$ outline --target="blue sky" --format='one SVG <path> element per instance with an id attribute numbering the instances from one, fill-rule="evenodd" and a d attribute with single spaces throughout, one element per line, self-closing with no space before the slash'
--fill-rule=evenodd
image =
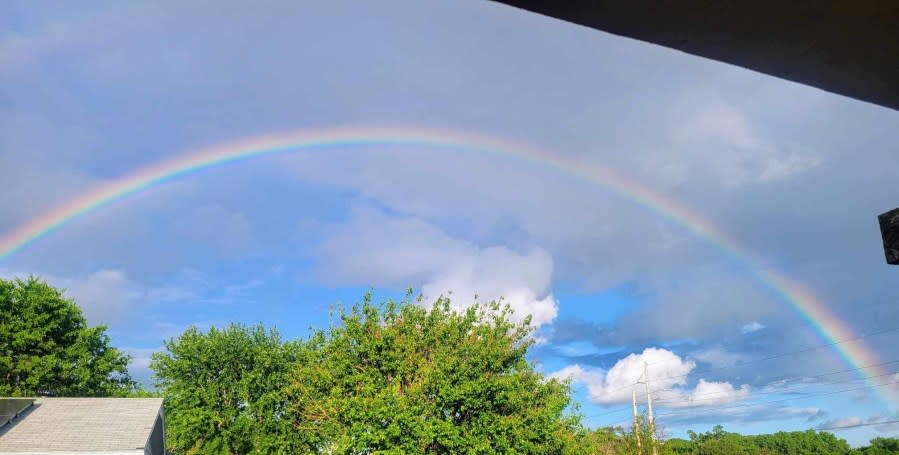
<path id="1" fill-rule="evenodd" d="M 884 264 L 875 215 L 899 205 L 895 186 L 899 113 L 794 83 L 482 1 L 447 2 L 212 2 L 94 3 L 6 2 L 0 7 L 0 181 L 0 233 L 8 231 L 95 185 L 198 147 L 270 133 L 344 125 L 408 124 L 465 130 L 520 141 L 584 163 L 604 165 L 695 210 L 744 247 L 814 291 L 857 335 L 899 327 L 897 270 Z M 381 297 L 397 296 L 410 286 L 430 296 L 453 289 L 455 296 L 505 297 L 520 313 L 534 312 L 540 341 L 531 358 L 543 372 L 574 379 L 577 398 L 591 425 L 625 422 L 632 378 L 647 360 L 660 390 L 659 422 L 675 436 L 721 423 L 733 431 L 764 432 L 896 419 L 896 407 L 876 399 L 853 372 L 829 374 L 849 368 L 831 349 L 806 349 L 824 343 L 806 322 L 727 255 L 652 211 L 558 171 L 512 158 L 416 147 L 381 147 L 294 153 L 210 169 L 154 187 L 78 219 L 0 264 L 3 276 L 38 273 L 76 297 L 92 323 L 108 323 L 115 344 L 134 354 L 133 373 L 146 381 L 148 354 L 192 323 L 203 327 L 235 321 L 276 325 L 287 337 L 300 336 L 326 323 L 329 304 L 354 302 L 370 287 Z M 862 338 L 883 362 L 895 361 L 899 332 L 888 332 Z M 899 432 L 897 426 L 881 425 L 839 432 L 852 443 Z"/>

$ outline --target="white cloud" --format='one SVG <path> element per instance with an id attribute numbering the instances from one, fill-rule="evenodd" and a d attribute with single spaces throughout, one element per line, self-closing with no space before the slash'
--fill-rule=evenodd
<path id="1" fill-rule="evenodd" d="M 128 278 L 124 271 L 115 269 L 102 269 L 84 276 L 63 277 L 47 274 L 32 274 L 43 279 L 52 286 L 64 289 L 66 296 L 72 298 L 82 310 L 90 325 L 104 324 L 108 325 L 120 322 L 127 316 L 140 295 Z M 22 278 L 27 277 L 30 273 L 2 272 L 0 275 L 10 278 L 17 277 Z"/>
<path id="2" fill-rule="evenodd" d="M 193 303 L 202 304 L 253 304 L 252 290 L 265 285 L 264 280 L 252 279 L 242 283 L 230 284 L 210 281 L 207 275 L 187 268 L 179 272 L 180 282 L 160 287 L 151 287 L 132 281 L 124 270 L 116 269 L 101 269 L 95 272 L 84 275 L 62 276 L 53 274 L 34 272 L 17 272 L 0 270 L 0 277 L 9 279 L 16 278 L 25 278 L 32 275 L 44 280 L 50 285 L 63 290 L 65 296 L 71 298 L 81 309 L 90 326 L 104 324 L 115 330 L 127 329 L 129 325 L 137 321 L 136 315 L 149 304 Z M 163 325 L 147 331 L 147 338 L 153 339 L 166 338 L 177 333 L 165 330 L 161 332 L 157 329 L 166 329 L 166 323 L 158 323 Z M 169 333 L 164 336 L 159 333 Z M 183 326 L 178 332 L 183 331 Z"/>
<path id="3" fill-rule="evenodd" d="M 154 348 L 144 348 L 124 347 L 120 349 L 132 357 L 131 361 L 129 364 L 129 369 L 133 374 L 140 373 L 145 373 L 149 371 L 150 360 L 153 353 L 164 349 L 162 347 Z"/>
<path id="4" fill-rule="evenodd" d="M 120 270 L 104 269 L 91 274 L 85 277 L 68 281 L 68 285 L 62 285 L 68 288 L 67 294 L 71 295 L 83 310 L 86 318 L 93 323 L 103 323 L 107 324 L 119 321 L 130 309 L 131 304 L 135 301 L 136 295 L 131 289 L 131 285 L 125 273 Z"/>
<path id="5" fill-rule="evenodd" d="M 463 309 L 476 294 L 479 301 L 489 301 L 501 298 L 515 310 L 517 316 L 531 315 L 533 323 L 539 326 L 552 321 L 557 316 L 557 303 L 549 288 L 552 269 L 552 260 L 546 252 L 538 249 L 525 254 L 520 254 L 502 247 L 493 247 L 484 249 L 473 250 L 470 254 L 459 258 L 425 283 L 420 290 L 429 299 L 452 292 L 454 304 Z"/>
<path id="6" fill-rule="evenodd" d="M 892 415 L 886 414 L 878 414 L 867 417 L 853 416 L 842 418 L 829 420 L 821 423 L 817 428 L 820 429 L 846 427 L 861 425 L 872 425 L 877 432 L 891 434 L 899 431 L 899 424 L 895 423 L 894 420 L 899 420 L 899 414 Z"/>
<path id="7" fill-rule="evenodd" d="M 151 385 L 153 373 L 150 367 L 150 363 L 151 357 L 154 352 L 163 351 L 163 346 L 155 348 L 147 348 L 127 347 L 119 348 L 124 352 L 132 357 L 128 367 L 129 372 L 133 379 L 134 379 L 146 387 Z"/>
<path id="8" fill-rule="evenodd" d="M 710 178 L 722 185 L 730 187 L 781 180 L 800 174 L 820 163 L 818 158 L 800 152 L 782 150 L 767 141 L 754 129 L 746 115 L 734 106 L 718 99 L 702 95 L 691 97 L 689 102 L 676 105 L 670 115 L 664 137 L 666 141 L 658 151 L 645 154 L 638 159 L 639 166 L 646 172 L 672 184 L 678 184 L 698 178 Z"/>
<path id="9" fill-rule="evenodd" d="M 473 302 L 476 294 L 480 302 L 502 299 L 511 306 L 519 318 L 530 315 L 534 324 L 538 326 L 552 321 L 557 313 L 557 303 L 550 289 L 553 266 L 552 258 L 542 249 L 536 248 L 526 253 L 521 253 L 499 246 L 482 248 L 469 242 L 451 237 L 435 226 L 419 218 L 405 217 L 391 217 L 375 209 L 358 207 L 352 210 L 347 224 L 334 227 L 317 251 L 318 264 L 317 279 L 328 284 L 340 284 L 405 287 L 417 285 L 428 300 L 451 292 L 453 303 L 461 308 Z"/>
<path id="10" fill-rule="evenodd" d="M 534 346 L 539 346 L 547 344 L 549 341 L 549 339 L 543 336 L 536 335 L 532 335 L 531 338 L 532 341 Z"/>
<path id="11" fill-rule="evenodd" d="M 600 351 L 594 344 L 586 341 L 577 341 L 561 344 L 556 344 L 555 349 L 557 352 L 567 357 L 576 357 L 599 353 Z"/>
<path id="12" fill-rule="evenodd" d="M 713 382 L 700 378 L 695 388 L 691 390 L 686 387 L 688 374 L 697 366 L 694 361 L 684 359 L 670 351 L 659 348 L 648 348 L 639 354 L 631 354 L 620 360 L 610 369 L 606 371 L 599 369 L 586 369 L 578 365 L 570 365 L 550 375 L 551 378 L 568 379 L 587 386 L 589 399 L 595 403 L 605 404 L 626 403 L 632 399 L 632 392 L 636 386 L 638 394 L 645 394 L 645 386 L 637 383 L 643 380 L 644 362 L 648 365 L 650 386 L 654 390 L 653 395 L 658 406 L 671 408 L 714 405 L 738 401 L 747 398 L 750 392 L 748 384 L 737 388 L 727 382 Z"/>
<path id="13" fill-rule="evenodd" d="M 746 324 L 741 327 L 741 332 L 744 334 L 753 333 L 766 327 L 757 321 L 753 321 L 752 323 Z"/>
<path id="14" fill-rule="evenodd" d="M 707 363 L 715 367 L 728 367 L 744 361 L 748 360 L 748 356 L 738 353 L 730 352 L 718 347 L 713 347 L 692 352 L 690 356 L 699 361 Z"/>
<path id="15" fill-rule="evenodd" d="M 687 406 L 702 405 L 706 406 L 729 403 L 742 400 L 748 398 L 750 391 L 749 386 L 745 384 L 737 388 L 728 382 L 711 382 L 704 379 L 700 379 L 692 392 L 688 394 L 673 394 L 671 401 L 680 406 Z"/>
<path id="16" fill-rule="evenodd" d="M 851 417 L 836 419 L 829 420 L 822 423 L 817 428 L 823 428 L 838 427 L 859 425 L 864 423 L 864 419 L 860 417 L 856 416 L 851 416 Z"/>

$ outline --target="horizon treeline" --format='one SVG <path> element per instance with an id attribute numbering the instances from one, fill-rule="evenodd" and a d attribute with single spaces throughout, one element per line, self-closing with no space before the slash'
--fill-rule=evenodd
<path id="1" fill-rule="evenodd" d="M 192 326 L 179 336 L 164 342 L 164 350 L 153 354 L 150 366 L 155 375 L 156 392 L 144 391 L 128 374 L 129 356 L 110 345 L 105 326 L 89 327 L 77 303 L 37 277 L 0 281 L 0 396 L 162 396 L 165 401 L 167 444 L 171 453 L 340 453 L 410 454 L 414 453 L 651 454 L 651 441 L 644 415 L 640 438 L 629 428 L 587 428 L 568 382 L 545 378 L 527 358 L 535 330 L 528 319 L 515 323 L 508 306 L 495 301 L 455 311 L 446 297 L 427 304 L 409 292 L 403 300 L 374 303 L 369 292 L 354 306 L 334 310 L 329 327 L 314 330 L 304 339 L 284 340 L 275 328 L 237 324 L 202 331 Z M 766 435 L 745 436 L 716 427 L 706 433 L 689 433 L 690 439 L 668 439 L 658 430 L 657 454 L 899 454 L 899 438 L 874 438 L 868 447 L 853 449 L 844 440 L 824 431 L 782 432 Z"/>

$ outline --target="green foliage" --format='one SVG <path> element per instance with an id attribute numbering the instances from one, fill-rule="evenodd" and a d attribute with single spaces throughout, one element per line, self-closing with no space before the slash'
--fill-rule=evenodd
<path id="1" fill-rule="evenodd" d="M 878 437 L 871 440 L 869 446 L 856 449 L 849 453 L 853 455 L 894 455 L 899 454 L 899 439 L 895 438 L 888 438 Z"/>
<path id="2" fill-rule="evenodd" d="M 165 343 L 166 352 L 154 354 L 151 364 L 157 375 L 159 391 L 165 396 L 168 442 L 174 453 L 229 453 L 436 454 L 479 453 L 649 455 L 651 451 L 650 427 L 645 415 L 639 417 L 641 449 L 633 429 L 583 427 L 576 405 L 571 402 L 569 383 L 544 379 L 526 359 L 533 329 L 528 322 L 512 323 L 509 308 L 495 303 L 474 306 L 460 312 L 453 311 L 448 299 L 440 299 L 428 308 L 407 298 L 398 303 L 373 304 L 367 294 L 362 303 L 339 313 L 328 329 L 316 331 L 307 339 L 284 343 L 276 331 L 238 325 L 202 332 L 192 327 L 178 338 Z M 870 447 L 850 450 L 846 442 L 829 433 L 810 431 L 748 436 L 727 432 L 720 425 L 705 433 L 689 432 L 690 439 L 662 439 L 657 429 L 658 455 L 894 454 L 899 443 L 896 439 L 875 438 Z"/>
<path id="3" fill-rule="evenodd" d="M 291 453 L 290 447 L 304 435 L 294 433 L 290 423 L 284 416 L 287 396 L 282 392 L 287 384 L 291 367 L 299 362 L 303 352 L 303 344 L 292 342 L 284 343 L 276 331 L 266 331 L 262 326 L 250 327 L 234 324 L 222 330 L 213 328 L 204 333 L 192 326 L 178 338 L 165 343 L 166 352 L 154 353 L 150 364 L 156 375 L 158 388 L 165 397 L 167 442 L 176 453 Z"/>
<path id="4" fill-rule="evenodd" d="M 692 454 L 694 449 L 694 444 L 692 441 L 681 439 L 671 439 L 664 441 L 661 452 L 662 455 L 683 455 Z"/>
<path id="5" fill-rule="evenodd" d="M 165 397 L 168 444 L 175 453 L 502 453 L 631 455 L 651 453 L 650 427 L 646 415 L 640 416 L 640 451 L 633 428 L 585 428 L 570 397 L 569 383 L 544 379 L 526 359 L 533 328 L 528 321 L 512 323 L 509 307 L 498 304 L 475 305 L 460 313 L 452 310 L 449 300 L 441 298 L 428 309 L 408 299 L 376 306 L 367 294 L 362 303 L 338 314 L 338 323 L 303 340 L 283 342 L 276 330 L 238 325 L 202 332 L 193 327 L 165 344 L 166 352 L 155 353 L 151 362 L 159 390 L 152 392 L 138 388 L 127 372 L 129 357 L 111 346 L 104 326 L 89 327 L 79 307 L 61 291 L 34 277 L 0 281 L 0 396 L 33 396 L 43 392 L 65 396 Z M 868 447 L 853 449 L 831 433 L 811 431 L 748 436 L 727 432 L 719 424 L 706 433 L 688 432 L 690 439 L 663 440 L 657 429 L 659 455 L 718 455 L 831 454 L 876 455 L 899 454 L 899 438 L 874 438 Z"/>
<path id="6" fill-rule="evenodd" d="M 79 307 L 59 290 L 34 277 L 26 279 L 0 280 L 0 348 L 0 396 L 33 396 L 43 393 L 65 396 L 127 396 L 138 389 L 126 370 L 130 357 L 110 346 L 105 326 L 89 327 Z"/>
<path id="7" fill-rule="evenodd" d="M 723 427 L 716 425 L 711 431 L 703 433 L 689 432 L 690 440 L 678 439 L 671 439 L 661 442 L 658 451 L 659 455 L 789 455 L 797 454 L 840 455 L 895 455 L 899 454 L 899 439 L 891 438 L 874 438 L 870 446 L 858 449 L 850 449 L 847 443 L 830 433 L 811 431 L 783 432 L 761 435 L 744 435 L 724 431 Z M 593 438 L 581 434 L 584 430 L 576 430 L 573 437 L 577 449 L 566 453 L 621 455 L 632 455 L 637 454 L 648 455 L 652 453 L 647 443 L 648 434 L 641 435 L 642 451 L 638 450 L 635 437 L 632 431 L 626 432 L 619 429 L 595 429 L 595 434 L 604 436 Z M 641 427 L 645 427 L 645 415 L 641 420 Z"/>
<path id="8" fill-rule="evenodd" d="M 429 310 L 407 299 L 399 304 L 373 305 L 367 295 L 364 302 L 339 315 L 341 323 L 315 335 L 308 341 L 312 358 L 296 367 L 289 391 L 292 416 L 299 431 L 317 435 L 312 449 L 343 453 L 562 453 L 564 436 L 572 422 L 563 412 L 570 402 L 568 385 L 554 380 L 545 381 L 525 358 L 532 329 L 528 322 L 517 324 L 509 321 L 510 309 L 494 303 L 486 306 L 475 305 L 462 312 L 452 312 L 449 300 L 440 298 Z"/>
<path id="9" fill-rule="evenodd" d="M 680 453 L 688 453 L 700 455 L 738 454 L 755 455 L 782 454 L 816 455 L 845 454 L 850 453 L 850 449 L 845 440 L 839 439 L 831 433 L 811 431 L 793 432 L 781 432 L 770 434 L 749 436 L 724 431 L 720 425 L 716 425 L 710 432 L 702 433 L 688 432 L 692 446 L 692 451 L 683 451 L 687 449 L 681 443 Z"/>

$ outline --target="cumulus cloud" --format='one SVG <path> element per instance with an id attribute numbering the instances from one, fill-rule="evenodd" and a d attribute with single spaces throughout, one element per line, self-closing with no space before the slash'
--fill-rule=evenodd
<path id="1" fill-rule="evenodd" d="M 668 350 L 659 348 L 648 348 L 639 354 L 633 353 L 620 360 L 609 370 L 586 368 L 576 364 L 568 366 L 550 375 L 551 378 L 569 379 L 573 382 L 586 385 L 589 398 L 593 403 L 606 404 L 626 403 L 632 399 L 632 390 L 636 387 L 641 394 L 644 386 L 636 384 L 644 380 L 644 364 L 649 365 L 649 381 L 659 407 L 668 407 L 672 408 L 716 405 L 743 400 L 749 396 L 750 390 L 748 384 L 736 388 L 728 382 L 714 382 L 700 378 L 693 389 L 687 387 L 689 373 L 697 366 L 692 360 L 684 359 Z"/>
<path id="2" fill-rule="evenodd" d="M 86 317 L 91 322 L 108 324 L 120 320 L 130 309 L 130 305 L 137 296 L 131 290 L 131 284 L 124 271 L 111 269 L 103 269 L 84 277 L 66 280 L 59 284 L 68 289 L 67 293 L 73 297 L 83 310 Z"/>
<path id="3" fill-rule="evenodd" d="M 782 180 L 802 173 L 820 163 L 820 158 L 793 150 L 784 150 L 765 140 L 753 127 L 747 115 L 733 105 L 712 97 L 700 95 L 685 103 L 675 103 L 664 134 L 666 142 L 657 152 L 643 155 L 637 160 L 643 170 L 674 185 L 701 176 L 717 181 L 722 185 L 731 187 Z"/>
<path id="4" fill-rule="evenodd" d="M 155 352 L 164 350 L 162 346 L 155 348 L 124 347 L 120 349 L 131 357 L 128 367 L 129 372 L 134 379 L 146 386 L 150 385 L 153 374 L 149 366 L 152 354 Z"/>
<path id="5" fill-rule="evenodd" d="M 481 247 L 461 239 L 453 238 L 435 226 L 419 218 L 409 217 L 393 217 L 372 208 L 357 207 L 351 211 L 349 222 L 332 228 L 317 252 L 318 269 L 315 274 L 320 281 L 335 285 L 339 284 L 404 287 L 409 286 L 420 286 L 421 292 L 429 299 L 452 293 L 452 301 L 461 308 L 473 302 L 476 295 L 479 301 L 502 299 L 512 307 L 517 317 L 532 316 L 532 321 L 538 326 L 552 321 L 556 317 L 558 304 L 551 290 L 553 262 L 548 253 L 538 247 L 522 253 L 501 246 Z"/>
<path id="6" fill-rule="evenodd" d="M 828 420 L 818 425 L 817 429 L 822 429 L 835 427 L 854 426 L 858 425 L 863 424 L 865 420 L 860 417 L 856 416 L 852 416 L 850 417 Z"/>
<path id="7" fill-rule="evenodd" d="M 735 387 L 728 382 L 711 382 L 704 379 L 700 379 L 692 392 L 686 394 L 676 393 L 671 397 L 672 406 L 716 405 L 740 401 L 747 398 L 750 392 L 749 386 L 745 384 L 739 387 Z M 664 394 L 661 401 L 667 401 Z"/>
<path id="8" fill-rule="evenodd" d="M 741 353 L 731 352 L 719 347 L 710 347 L 704 349 L 698 350 L 691 353 L 691 357 L 699 361 L 707 363 L 715 367 L 729 367 L 739 363 L 744 362 L 750 358 L 746 355 Z"/>
<path id="9" fill-rule="evenodd" d="M 72 298 L 82 310 L 89 323 L 93 325 L 100 324 L 108 325 L 122 322 L 139 298 L 140 293 L 129 279 L 124 271 L 116 269 L 102 269 L 86 275 L 66 277 L 44 274 L 35 274 L 52 286 L 64 289 L 66 296 Z M 26 278 L 30 273 L 2 272 L 2 276 L 9 278 Z"/>
<path id="10" fill-rule="evenodd" d="M 549 288 L 552 266 L 552 260 L 544 250 L 536 249 L 523 255 L 503 247 L 491 247 L 473 251 L 468 255 L 461 257 L 422 285 L 422 293 L 429 298 L 451 293 L 456 297 L 460 308 L 466 306 L 469 296 L 478 296 L 479 300 L 486 301 L 502 298 L 504 302 L 509 303 L 518 316 L 531 315 L 533 323 L 540 325 L 550 322 L 557 316 L 557 303 Z"/>
<path id="11" fill-rule="evenodd" d="M 132 280 L 124 270 L 108 268 L 86 274 L 65 276 L 47 273 L 25 272 L 0 270 L 0 276 L 7 279 L 24 278 L 32 275 L 44 280 L 50 285 L 63 290 L 65 296 L 71 298 L 79 306 L 90 325 L 104 324 L 115 330 L 126 329 L 139 321 L 138 315 L 150 305 L 186 303 L 205 304 L 237 304 L 254 303 L 252 291 L 265 285 L 265 280 L 254 278 L 244 282 L 226 283 L 190 269 L 181 270 L 176 281 L 162 287 L 153 287 Z M 149 338 L 156 339 L 176 334 L 154 325 L 151 330 L 145 331 Z M 139 339 L 142 334 L 135 334 Z"/>
<path id="12" fill-rule="evenodd" d="M 766 327 L 757 321 L 753 321 L 753 322 L 746 324 L 741 327 L 741 333 L 745 334 L 756 332 Z"/>

